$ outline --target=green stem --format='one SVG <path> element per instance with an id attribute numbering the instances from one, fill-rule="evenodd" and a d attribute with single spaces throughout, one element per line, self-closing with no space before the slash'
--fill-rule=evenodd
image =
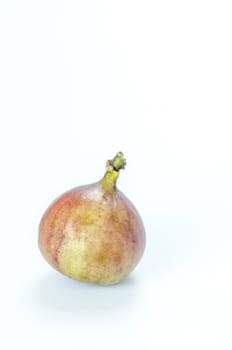
<path id="1" fill-rule="evenodd" d="M 102 180 L 101 179 L 102 187 L 106 190 L 114 189 L 116 187 L 116 183 L 119 175 L 120 170 L 125 168 L 126 162 L 126 160 L 122 152 L 118 152 L 115 157 L 111 160 L 108 160 L 106 164 L 106 172 Z"/>

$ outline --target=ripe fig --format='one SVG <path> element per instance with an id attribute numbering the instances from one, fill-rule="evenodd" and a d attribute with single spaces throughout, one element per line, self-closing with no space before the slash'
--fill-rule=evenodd
<path id="1" fill-rule="evenodd" d="M 106 285 L 114 284 L 125 278 L 135 267 L 143 254 L 145 246 L 145 230 L 141 219 L 135 207 L 123 193 L 117 189 L 116 184 L 120 170 L 126 166 L 126 160 L 120 151 L 112 160 L 107 161 L 105 176 L 99 181 L 92 184 L 74 188 L 63 194 L 50 205 L 42 217 L 39 228 L 39 247 L 43 256 L 49 264 L 60 272 L 71 278 L 81 281 Z"/>

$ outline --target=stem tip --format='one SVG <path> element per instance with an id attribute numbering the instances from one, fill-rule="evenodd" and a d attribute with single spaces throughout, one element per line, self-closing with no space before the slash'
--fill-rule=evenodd
<path id="1" fill-rule="evenodd" d="M 123 153 L 122 152 L 118 152 L 115 157 L 111 160 L 110 159 L 107 163 L 107 166 L 112 166 L 115 171 L 118 171 L 125 168 L 126 162 L 126 160 Z"/>

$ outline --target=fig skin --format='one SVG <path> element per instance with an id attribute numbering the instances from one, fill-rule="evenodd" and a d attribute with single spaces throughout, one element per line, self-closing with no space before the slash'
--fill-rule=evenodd
<path id="1" fill-rule="evenodd" d="M 57 270 L 67 276 L 80 281 L 105 285 L 115 284 L 125 278 L 135 267 L 143 255 L 145 244 L 145 230 L 141 219 L 135 207 L 123 193 L 117 189 L 116 184 L 120 169 L 124 168 L 126 160 L 120 151 L 113 160 L 107 162 L 107 170 L 102 180 L 93 184 L 75 188 L 63 194 L 51 204 L 42 217 L 39 228 L 39 248 L 46 261 Z"/>

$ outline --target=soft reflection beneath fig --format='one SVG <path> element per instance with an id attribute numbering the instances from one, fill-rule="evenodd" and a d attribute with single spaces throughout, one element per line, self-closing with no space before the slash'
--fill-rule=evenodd
<path id="1" fill-rule="evenodd" d="M 77 314 L 81 313 L 87 316 L 106 312 L 104 313 L 115 311 L 125 307 L 131 303 L 136 295 L 136 280 L 134 276 L 130 276 L 119 284 L 108 286 L 102 286 L 82 283 L 68 278 L 57 273 L 50 273 L 40 280 L 36 286 L 36 298 L 39 304 L 38 306 L 48 309 L 53 309 L 56 313 L 65 312 Z"/>

